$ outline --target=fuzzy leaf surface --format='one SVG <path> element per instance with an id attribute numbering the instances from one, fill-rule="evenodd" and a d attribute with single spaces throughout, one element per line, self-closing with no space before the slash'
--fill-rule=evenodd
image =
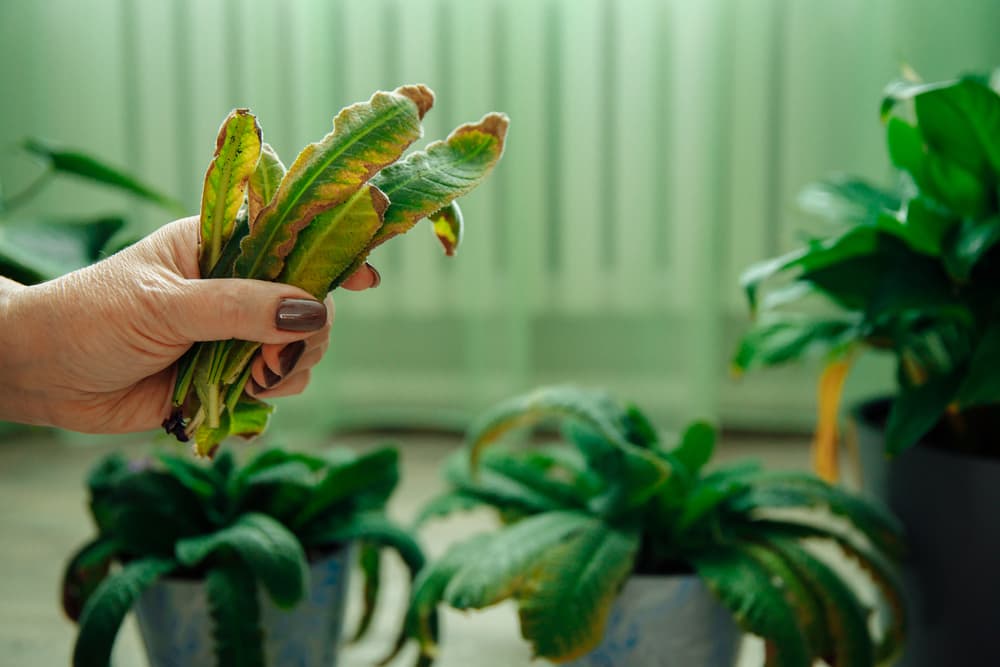
<path id="1" fill-rule="evenodd" d="M 247 194 L 248 219 L 251 223 L 255 221 L 261 210 L 269 204 L 286 172 L 286 168 L 271 145 L 265 142 L 261 145 L 260 158 L 254 171 L 249 178 Z"/>

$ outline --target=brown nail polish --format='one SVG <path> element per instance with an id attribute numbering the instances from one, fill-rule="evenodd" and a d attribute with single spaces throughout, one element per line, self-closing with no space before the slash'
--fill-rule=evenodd
<path id="1" fill-rule="evenodd" d="M 296 341 L 285 346 L 278 354 L 279 368 L 282 377 L 287 376 L 294 368 L 304 353 L 306 346 L 305 341 Z"/>
<path id="2" fill-rule="evenodd" d="M 381 278 L 380 274 L 376 268 L 370 264 L 366 263 L 366 265 L 373 275 L 373 280 L 371 288 L 375 288 L 379 286 L 381 282 Z"/>
<path id="3" fill-rule="evenodd" d="M 280 303 L 276 313 L 275 324 L 278 329 L 286 331 L 314 331 L 320 329 L 325 325 L 327 316 L 326 307 L 322 302 L 305 299 L 283 299 Z"/>
<path id="4" fill-rule="evenodd" d="M 265 388 L 271 388 L 281 380 L 282 376 L 278 374 L 271 370 L 268 366 L 264 365 L 263 370 L 265 384 Z"/>

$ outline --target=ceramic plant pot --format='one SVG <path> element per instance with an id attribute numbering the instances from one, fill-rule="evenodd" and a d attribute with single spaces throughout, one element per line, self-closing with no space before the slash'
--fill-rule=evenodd
<path id="1" fill-rule="evenodd" d="M 268 665 L 306 667 L 335 667 L 337 663 L 337 645 L 341 635 L 349 570 L 349 549 L 344 548 L 312 563 L 310 567 L 310 590 L 306 599 L 289 611 L 276 608 L 262 589 L 258 593 L 260 604 L 265 657 Z M 135 607 L 136 615 L 151 667 L 216 667 L 213 649 L 212 628 L 203 582 L 194 580 L 167 579 L 153 586 L 140 597 Z"/>
<path id="2" fill-rule="evenodd" d="M 909 551 L 903 575 L 909 620 L 906 648 L 898 667 L 975 667 L 998 664 L 996 648 L 992 641 L 996 629 L 998 597 L 1000 593 L 1000 527 L 995 516 L 1000 504 L 1000 461 L 964 455 L 920 443 L 891 460 L 884 455 L 883 424 L 890 405 L 888 399 L 861 404 L 853 412 L 861 460 L 863 492 L 888 506 L 903 524 Z"/>
<path id="3" fill-rule="evenodd" d="M 610 612 L 603 642 L 592 652 L 567 664 L 577 667 L 732 667 L 735 663 L 742 636 L 731 615 L 715 598 L 696 575 L 677 576 L 633 576 L 627 582 Z"/>

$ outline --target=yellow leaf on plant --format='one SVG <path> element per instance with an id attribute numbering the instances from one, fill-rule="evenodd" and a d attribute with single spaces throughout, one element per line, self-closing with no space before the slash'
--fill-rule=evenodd
<path id="1" fill-rule="evenodd" d="M 839 409 L 845 380 L 852 361 L 850 357 L 841 357 L 827 365 L 820 377 L 818 387 L 818 419 L 812 450 L 814 472 L 827 482 L 835 482 L 838 478 L 838 450 L 839 432 L 838 425 Z"/>

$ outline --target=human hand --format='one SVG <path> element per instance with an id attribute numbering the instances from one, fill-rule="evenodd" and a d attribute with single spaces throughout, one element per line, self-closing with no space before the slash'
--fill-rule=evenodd
<path id="1" fill-rule="evenodd" d="M 176 362 L 194 342 L 235 338 L 264 343 L 253 363 L 247 393 L 262 399 L 301 393 L 308 382 L 311 368 L 320 360 L 327 347 L 335 307 L 329 296 L 323 304 L 296 287 L 272 282 L 235 279 L 200 280 L 197 257 L 198 217 L 172 222 L 145 239 L 100 262 L 45 283 L 26 287 L 0 277 L 0 374 L 5 388 L 0 393 L 0 420 L 54 426 L 91 433 L 121 433 L 157 428 L 170 413 Z M 367 263 L 341 285 L 349 290 L 361 290 L 379 285 L 379 274 Z"/>

